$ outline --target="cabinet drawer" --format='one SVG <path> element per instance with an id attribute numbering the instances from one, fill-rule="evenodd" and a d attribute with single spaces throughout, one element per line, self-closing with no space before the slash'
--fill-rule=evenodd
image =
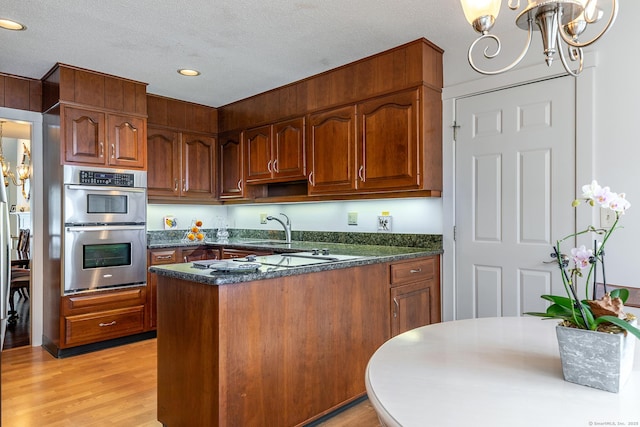
<path id="1" fill-rule="evenodd" d="M 178 263 L 178 249 L 168 249 L 166 250 L 153 250 L 149 252 L 149 265 L 153 265 L 168 264 Z"/>
<path id="2" fill-rule="evenodd" d="M 86 344 L 143 332 L 144 328 L 144 305 L 139 306 L 100 312 L 64 317 L 65 328 L 65 342 L 67 346 Z"/>
<path id="3" fill-rule="evenodd" d="M 399 263 L 394 263 L 390 265 L 391 286 L 394 286 L 415 281 L 431 279 L 435 276 L 438 267 L 437 263 L 438 257 L 431 257 Z"/>
<path id="4" fill-rule="evenodd" d="M 90 312 L 100 312 L 127 307 L 131 307 L 145 304 L 146 298 L 146 286 L 140 287 L 129 288 L 113 291 L 95 292 L 83 294 L 66 296 L 62 298 L 62 314 L 67 316 L 72 315 L 84 314 Z"/>

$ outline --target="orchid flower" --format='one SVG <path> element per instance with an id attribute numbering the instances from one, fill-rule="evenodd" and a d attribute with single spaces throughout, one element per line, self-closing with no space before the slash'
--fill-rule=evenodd
<path id="1" fill-rule="evenodd" d="M 576 266 L 580 270 L 589 266 L 590 264 L 590 260 L 593 255 L 593 249 L 588 249 L 583 245 L 579 246 L 581 247 L 571 249 L 571 255 L 574 262 Z"/>

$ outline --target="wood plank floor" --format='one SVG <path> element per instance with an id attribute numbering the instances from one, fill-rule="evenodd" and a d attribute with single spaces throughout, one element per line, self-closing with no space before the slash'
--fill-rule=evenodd
<path id="1" fill-rule="evenodd" d="M 40 347 L 23 347 L 2 351 L 2 426 L 17 427 L 45 426 L 50 427 L 91 427 L 112 426 L 135 427 L 157 427 L 162 425 L 156 420 L 156 383 L 156 340 L 152 339 L 92 353 L 63 359 L 56 359 Z M 324 427 L 379 427 L 377 417 L 369 401 L 365 400 L 318 425 Z"/>

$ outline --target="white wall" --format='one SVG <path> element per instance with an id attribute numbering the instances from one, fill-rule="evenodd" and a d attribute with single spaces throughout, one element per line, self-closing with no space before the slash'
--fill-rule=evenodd
<path id="1" fill-rule="evenodd" d="M 269 221 L 265 224 L 260 224 L 260 213 L 276 216 L 280 213 L 284 213 L 290 217 L 293 231 L 370 232 L 377 232 L 377 216 L 386 210 L 392 217 L 392 233 L 427 234 L 442 234 L 442 202 L 440 198 L 416 198 L 412 199 L 388 199 L 335 202 L 328 202 L 215 206 L 195 205 L 148 205 L 148 230 L 163 230 L 163 216 L 174 215 L 178 221 L 178 229 L 186 229 L 190 224 L 192 219 L 198 218 L 203 220 L 205 228 L 217 228 L 217 217 L 226 218 L 229 228 L 268 230 L 278 230 L 282 228 L 276 221 Z M 347 225 L 347 216 L 349 212 L 358 212 L 358 226 Z"/>
<path id="2" fill-rule="evenodd" d="M 640 287 L 635 268 L 636 240 L 640 235 L 640 168 L 637 163 L 640 156 L 640 139 L 638 135 L 638 116 L 640 112 L 640 85 L 635 76 L 640 68 L 640 57 L 633 52 L 633 42 L 638 39 L 635 18 L 640 15 L 640 2 L 633 0 L 621 0 L 619 15 L 614 26 L 604 37 L 586 51 L 586 62 L 595 66 L 588 77 L 582 76 L 578 87 L 587 93 L 593 80 L 593 123 L 581 123 L 577 131 L 579 147 L 594 147 L 590 153 L 578 153 L 576 161 L 579 179 L 578 187 L 593 178 L 617 192 L 625 192 L 632 205 L 622 221 L 623 230 L 618 230 L 607 244 L 606 260 L 607 282 L 632 287 Z M 444 74 L 445 78 L 443 136 L 444 163 L 443 216 L 443 242 L 445 253 L 443 259 L 443 317 L 447 320 L 454 318 L 453 299 L 453 263 L 454 247 L 451 230 L 453 226 L 453 162 L 455 150 L 452 141 L 452 132 L 448 128 L 453 120 L 453 104 L 450 99 L 527 81 L 534 77 L 557 74 L 563 68 L 558 60 L 548 71 L 543 65 L 529 65 L 543 62 L 539 32 L 537 31 L 527 58 L 517 69 L 499 76 L 485 77 L 473 71 L 467 63 L 467 45 L 448 49 L 444 56 Z M 516 16 L 503 5 L 499 19 L 511 24 Z M 513 30 L 503 40 L 509 45 L 522 38 Z M 594 208 L 591 223 L 599 226 L 597 212 Z M 590 97 L 579 94 L 579 101 Z M 591 171 L 588 178 L 583 171 Z M 469 42 L 474 38 L 472 31 Z M 582 107 L 578 105 L 579 114 Z"/>

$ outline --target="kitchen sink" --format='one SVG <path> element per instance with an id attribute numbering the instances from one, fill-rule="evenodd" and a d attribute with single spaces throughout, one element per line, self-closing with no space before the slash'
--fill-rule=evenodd
<path id="1" fill-rule="evenodd" d="M 320 264 L 332 263 L 357 259 L 361 257 L 349 255 L 316 255 L 311 252 L 297 252 L 295 253 L 288 253 L 260 256 L 252 256 L 244 258 L 238 258 L 233 260 L 237 262 L 256 262 L 265 265 L 271 266 L 292 268 Z"/>

